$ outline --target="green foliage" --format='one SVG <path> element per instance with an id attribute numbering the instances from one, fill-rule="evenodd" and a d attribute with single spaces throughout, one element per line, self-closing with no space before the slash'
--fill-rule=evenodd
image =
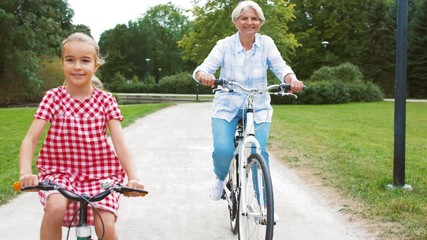
<path id="1" fill-rule="evenodd" d="M 350 63 L 344 63 L 335 67 L 322 67 L 314 72 L 308 81 L 304 82 L 307 86 L 306 90 L 298 94 L 299 96 L 297 100 L 287 98 L 275 97 L 277 96 L 272 97 L 272 102 L 276 104 L 283 103 L 293 103 L 316 104 L 331 104 L 353 102 L 364 102 L 379 101 L 383 100 L 383 94 L 380 88 L 370 81 L 365 81 L 362 73 L 357 66 Z"/>
<path id="2" fill-rule="evenodd" d="M 350 101 L 353 102 L 365 102 L 382 101 L 384 98 L 383 94 L 381 90 L 378 86 L 371 82 L 364 82 L 361 81 L 357 82 L 351 82 L 346 84 L 350 97 Z"/>
<path id="3" fill-rule="evenodd" d="M 156 80 L 155 79 L 152 75 L 148 75 L 144 80 L 143 83 L 146 84 L 150 85 L 155 84 L 156 84 Z"/>
<path id="4" fill-rule="evenodd" d="M 427 1 L 420 1 L 419 5 L 416 10 L 414 20 L 410 22 L 410 29 L 411 29 L 408 40 L 409 40 L 408 55 L 408 86 L 410 97 L 427 97 L 427 53 L 426 49 L 427 43 Z"/>
<path id="5" fill-rule="evenodd" d="M 193 9 L 193 14 L 195 18 L 192 31 L 184 36 L 178 43 L 184 50 L 184 59 L 190 60 L 201 63 L 215 45 L 217 41 L 236 32 L 236 29 L 231 19 L 231 14 L 238 1 L 220 0 L 203 1 L 204 6 L 195 6 Z M 261 27 L 261 34 L 266 34 L 273 38 L 278 48 L 281 52 L 283 57 L 287 60 L 289 60 L 295 49 L 298 44 L 293 34 L 288 31 L 288 26 L 294 17 L 293 12 L 294 5 L 282 0 L 274 0 L 270 1 L 260 1 L 258 3 L 263 10 L 266 20 L 265 24 Z M 196 0 L 196 4 L 202 1 Z M 228 24 L 223 24 L 225 20 Z"/>
<path id="6" fill-rule="evenodd" d="M 162 78 L 159 83 L 159 87 L 161 91 L 161 92 L 168 93 L 182 93 L 180 94 L 187 93 L 194 93 L 195 91 L 196 82 L 195 82 L 190 74 L 186 73 L 181 73 L 179 74 Z"/>
<path id="7" fill-rule="evenodd" d="M 64 1 L 60 0 L 53 0 L 45 2 L 41 5 L 39 1 L 23 1 L 5 0 L 0 2 L 0 102 L 34 101 L 40 97 L 42 89 L 42 81 L 39 75 L 41 69 L 42 57 L 58 54 L 61 41 L 72 28 L 71 20 L 74 12 L 68 8 L 68 4 Z"/>
<path id="8" fill-rule="evenodd" d="M 351 96 L 345 83 L 338 81 L 317 81 L 309 84 L 307 88 L 303 93 L 299 94 L 299 100 L 301 103 L 320 104 L 328 104 L 345 103 L 350 102 Z"/>
<path id="9" fill-rule="evenodd" d="M 104 82 L 109 83 L 114 77 L 115 73 L 120 72 L 127 79 L 132 79 L 135 75 L 140 79 L 144 79 L 148 76 L 156 76 L 156 80 L 160 79 L 160 73 L 164 76 L 191 69 L 194 65 L 182 60 L 182 50 L 178 48 L 177 42 L 183 35 L 189 31 L 190 22 L 187 16 L 183 15 L 183 10 L 170 3 L 153 6 L 140 18 L 135 21 L 129 21 L 128 25 L 120 24 L 114 28 L 106 31 L 101 35 L 99 43 L 102 55 L 106 57 L 106 63 L 100 70 L 102 74 Z"/>
<path id="10" fill-rule="evenodd" d="M 313 73 L 310 77 L 310 81 L 329 80 L 334 81 L 349 82 L 353 82 L 362 81 L 364 77 L 362 72 L 360 71 L 358 67 L 352 64 L 347 62 L 334 67 L 327 67 L 325 66 L 313 72 Z"/>
<path id="11" fill-rule="evenodd" d="M 43 81 L 42 86 L 42 90 L 47 90 L 62 85 L 64 82 L 64 75 L 62 65 L 61 58 L 56 56 L 49 59 L 43 59 L 41 65 L 42 63 L 42 69 L 39 76 L 42 81 Z"/>

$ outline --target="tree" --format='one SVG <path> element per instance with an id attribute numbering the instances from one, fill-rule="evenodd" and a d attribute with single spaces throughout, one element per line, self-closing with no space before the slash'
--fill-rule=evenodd
<path id="1" fill-rule="evenodd" d="M 414 20 L 410 22 L 410 29 L 408 38 L 409 42 L 408 51 L 408 88 L 410 97 L 427 97 L 427 29 L 427 1 L 421 1 L 414 15 Z"/>
<path id="2" fill-rule="evenodd" d="M 202 6 L 197 6 L 202 0 L 195 0 L 195 5 L 193 9 L 193 14 L 195 18 L 192 31 L 184 36 L 179 42 L 179 46 L 184 49 L 184 59 L 191 60 L 200 64 L 217 42 L 217 41 L 236 32 L 236 28 L 231 21 L 231 15 L 233 10 L 239 1 L 223 0 L 214 0 L 202 1 L 206 4 Z M 285 60 L 290 60 L 298 43 L 296 42 L 295 36 L 288 31 L 288 25 L 294 17 L 293 12 L 294 5 L 284 0 L 273 0 L 269 1 L 258 1 L 258 3 L 263 10 L 266 20 L 265 24 L 261 27 L 261 33 L 268 35 L 273 38 L 277 46 Z M 228 19 L 228 23 L 224 24 L 224 19 Z"/>
<path id="3" fill-rule="evenodd" d="M 38 98 L 40 94 L 41 80 L 38 75 L 41 67 L 41 58 L 45 56 L 51 56 L 59 53 L 59 46 L 66 33 L 72 28 L 71 20 L 74 12 L 68 8 L 68 4 L 61 0 L 53 0 L 45 1 L 41 5 L 39 1 L 33 0 L 20 1 L 12 0 L 4 0 L 0 2 L 0 102 L 9 102 L 19 100 L 34 100 Z"/>
<path id="4" fill-rule="evenodd" d="M 128 25 L 118 25 L 113 29 L 107 31 L 102 34 L 100 40 L 100 46 L 102 54 L 106 57 L 106 66 L 100 69 L 102 75 L 103 81 L 111 81 L 117 72 L 123 74 L 128 80 L 136 76 L 143 81 L 148 75 L 155 76 L 158 81 L 161 75 L 173 74 L 188 69 L 187 63 L 182 61 L 182 50 L 178 48 L 177 42 L 185 33 L 189 31 L 189 19 L 183 13 L 181 9 L 170 3 L 151 7 L 142 17 L 135 21 L 129 21 Z"/>

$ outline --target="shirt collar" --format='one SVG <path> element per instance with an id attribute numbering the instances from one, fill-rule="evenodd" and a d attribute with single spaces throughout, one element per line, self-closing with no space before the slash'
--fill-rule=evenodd
<path id="1" fill-rule="evenodd" d="M 239 37 L 239 33 L 237 31 L 234 35 L 235 46 L 236 52 L 243 52 L 245 51 L 240 41 Z M 256 33 L 255 36 L 255 38 L 254 47 L 259 49 L 261 40 L 260 42 L 261 37 L 259 33 Z"/>

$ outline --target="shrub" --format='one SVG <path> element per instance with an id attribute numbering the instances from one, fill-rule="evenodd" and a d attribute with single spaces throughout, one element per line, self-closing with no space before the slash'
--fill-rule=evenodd
<path id="1" fill-rule="evenodd" d="M 323 67 L 313 72 L 313 73 L 310 78 L 310 81 L 320 81 L 327 80 L 331 81 L 352 82 L 359 82 L 363 80 L 364 78 L 363 74 L 359 69 L 358 67 L 350 63 L 343 63 L 343 64 L 333 67 Z"/>
<path id="2" fill-rule="evenodd" d="M 301 103 L 320 104 L 345 103 L 350 101 L 351 99 L 347 86 L 343 82 L 335 81 L 319 81 L 311 83 L 306 90 L 299 94 L 299 97 L 297 102 Z"/>
<path id="3" fill-rule="evenodd" d="M 353 82 L 355 83 L 350 83 L 348 84 L 348 88 L 351 98 L 351 102 L 366 102 L 379 101 L 383 100 L 383 94 L 378 86 L 374 84 L 371 82 Z"/>
<path id="4" fill-rule="evenodd" d="M 162 93 L 168 93 L 189 94 L 193 94 L 197 92 L 197 90 L 201 93 L 211 93 L 212 89 L 208 87 L 198 86 L 197 85 L 197 84 L 189 73 L 183 72 L 184 73 L 179 73 L 175 75 L 168 76 L 163 78 L 159 81 L 159 88 Z"/>

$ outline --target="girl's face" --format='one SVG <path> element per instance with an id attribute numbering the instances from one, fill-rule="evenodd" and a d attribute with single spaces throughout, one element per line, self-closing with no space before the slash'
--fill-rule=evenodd
<path id="1" fill-rule="evenodd" d="M 238 30 L 240 34 L 248 36 L 255 35 L 259 30 L 262 24 L 262 22 L 259 18 L 255 10 L 251 8 L 245 12 L 240 15 L 235 22 L 235 25 Z"/>
<path id="2" fill-rule="evenodd" d="M 93 46 L 83 42 L 79 41 L 70 41 L 63 46 L 62 62 L 63 66 L 64 73 L 67 83 L 67 84 L 77 86 L 86 86 L 91 85 L 91 78 L 95 73 L 99 65 L 96 62 L 96 51 Z"/>

